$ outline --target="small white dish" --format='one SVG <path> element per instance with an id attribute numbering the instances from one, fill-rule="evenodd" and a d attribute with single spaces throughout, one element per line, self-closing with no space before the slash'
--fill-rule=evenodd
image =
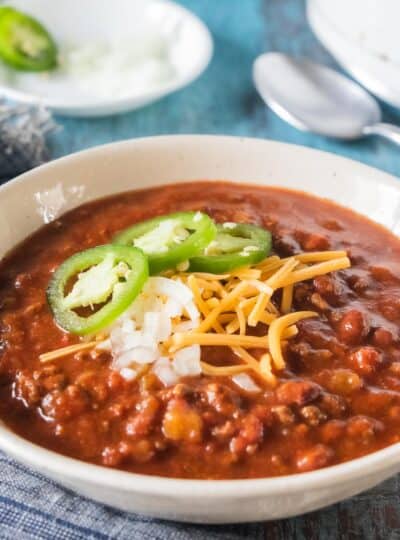
<path id="1" fill-rule="evenodd" d="M 9 98 L 26 103 L 42 104 L 58 114 L 68 116 L 103 116 L 132 110 L 146 105 L 191 83 L 205 70 L 212 56 L 213 44 L 211 35 L 204 23 L 188 10 L 168 0 L 87 0 L 83 3 L 79 0 L 12 0 L 11 5 L 37 18 L 53 35 L 59 47 L 61 60 L 60 69 L 47 73 L 21 73 L 0 64 L 0 93 Z M 141 62 L 146 46 L 149 53 L 148 63 Z M 106 58 L 106 67 L 100 67 L 95 58 Z"/>
<path id="2" fill-rule="evenodd" d="M 400 75 L 399 38 L 397 21 L 400 14 L 400 4 L 391 0 L 386 0 L 385 8 L 373 0 L 354 0 L 350 2 L 343 0 L 333 2 L 329 0 L 307 0 L 307 14 L 309 23 L 316 36 L 344 69 L 375 95 L 384 101 L 396 107 L 400 107 Z"/>
<path id="3" fill-rule="evenodd" d="M 389 228 L 397 235 L 400 231 L 400 184 L 398 179 L 379 171 L 335 155 L 272 141 L 216 136 L 166 136 L 121 142 L 93 149 L 54 161 L 25 174 L 0 188 L 0 257 L 40 226 L 70 209 L 90 200 L 131 189 L 165 185 L 172 182 L 185 182 L 200 179 L 221 179 L 250 184 L 273 185 L 302 190 L 334 200 L 366 215 Z M 46 476 L 83 495 L 119 509 L 167 519 L 203 523 L 220 523 L 278 519 L 309 512 L 339 501 L 370 488 L 400 471 L 400 443 L 347 463 L 307 473 L 263 479 L 208 481 L 164 478 L 130 473 L 93 465 L 65 457 L 37 446 L 16 435 L 0 422 L 0 448 L 22 463 L 39 471 Z"/>

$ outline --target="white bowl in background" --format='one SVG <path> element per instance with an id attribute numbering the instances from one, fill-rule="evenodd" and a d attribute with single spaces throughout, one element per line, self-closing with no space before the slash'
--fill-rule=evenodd
<path id="1" fill-rule="evenodd" d="M 146 35 L 146 24 L 156 38 L 158 29 L 168 37 L 168 64 L 173 70 L 173 76 L 160 78 L 160 83 L 151 85 L 146 89 L 131 86 L 127 91 L 114 91 L 116 85 L 110 83 L 110 88 L 105 84 L 105 91 L 101 91 L 101 81 L 90 81 L 89 74 L 65 72 L 61 69 L 48 73 L 29 73 L 19 72 L 0 64 L 0 92 L 8 98 L 27 103 L 40 103 L 59 115 L 84 117 L 109 115 L 139 108 L 179 89 L 194 81 L 206 68 L 212 58 L 213 44 L 211 34 L 203 22 L 185 8 L 169 0 L 68 0 L 10 0 L 9 4 L 37 18 L 53 35 L 60 49 L 79 46 L 90 55 L 90 46 L 111 43 L 125 45 L 132 43 L 142 43 Z M 159 46 L 150 40 L 150 46 Z M 85 86 L 85 75 L 89 84 Z M 138 35 L 144 37 L 135 41 Z"/>
<path id="2" fill-rule="evenodd" d="M 189 136 L 184 135 L 146 138 L 117 143 L 81 152 L 49 163 L 19 177 L 0 188 L 0 257 L 20 241 L 44 223 L 85 202 L 122 191 L 180 182 L 184 190 L 184 182 L 206 179 L 279 186 L 303 190 L 335 201 L 365 214 L 398 234 L 400 230 L 400 183 L 396 178 L 356 162 L 333 155 L 301 147 L 270 141 L 217 136 Z M 164 478 L 130 473 L 97 466 L 62 456 L 33 444 L 16 435 L 0 422 L 0 448 L 22 463 L 82 495 L 117 508 L 166 519 L 204 523 L 220 523 L 278 519 L 308 512 L 347 498 L 371 487 L 400 471 L 400 444 L 396 444 L 364 457 L 313 472 L 266 479 L 208 481 Z"/>
<path id="3" fill-rule="evenodd" d="M 374 0 L 307 0 L 307 12 L 308 20 L 312 29 L 320 41 L 342 66 L 347 71 L 364 86 L 381 99 L 396 107 L 400 107 L 400 35 L 398 29 L 398 23 L 400 15 L 400 2 L 396 0 L 382 0 L 378 2 Z"/>

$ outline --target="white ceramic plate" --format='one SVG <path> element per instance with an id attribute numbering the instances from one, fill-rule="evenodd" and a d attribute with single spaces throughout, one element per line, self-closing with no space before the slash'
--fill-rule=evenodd
<path id="1" fill-rule="evenodd" d="M 187 85 L 199 76 L 206 68 L 212 56 L 213 47 L 212 38 L 206 26 L 194 15 L 184 8 L 168 0 L 62 0 L 11 0 L 10 4 L 35 17 L 42 22 L 54 37 L 61 50 L 80 47 L 86 51 L 97 44 L 118 42 L 123 47 L 131 43 L 135 44 L 142 43 L 151 34 L 155 39 L 148 39 L 152 49 L 160 46 L 159 39 L 167 43 L 168 69 L 173 73 L 168 77 L 160 77 L 160 82 L 151 84 L 145 88 L 140 86 L 140 76 L 136 85 L 130 80 L 125 92 L 125 85 L 121 88 L 112 80 L 103 85 L 92 79 L 83 70 L 82 75 L 58 70 L 48 74 L 34 73 L 21 73 L 0 65 L 0 90 L 3 95 L 22 102 L 43 104 L 56 113 L 68 116 L 102 116 L 139 108 Z M 133 78 L 135 66 L 123 59 L 128 64 Z M 154 67 L 148 65 L 144 73 L 153 73 Z M 169 39 L 160 38 L 161 34 Z"/>
<path id="2" fill-rule="evenodd" d="M 79 153 L 53 162 L 23 175 L 0 188 L 0 256 L 38 227 L 83 202 L 121 191 L 178 182 L 193 181 L 199 179 L 224 180 L 301 189 L 320 196 L 329 198 L 363 213 L 397 233 L 400 229 L 400 182 L 393 177 L 358 163 L 332 155 L 301 147 L 263 140 L 208 136 L 170 136 L 134 140 L 105 146 Z M 217 481 L 183 480 L 138 475 L 96 466 L 61 456 L 25 441 L 0 424 L 0 448 L 21 462 L 81 494 L 120 509 L 168 519 L 205 523 L 241 522 L 282 518 L 314 510 L 341 500 L 371 487 L 400 471 L 400 443 L 357 460 L 313 472 L 269 479 Z"/>
<path id="3" fill-rule="evenodd" d="M 342 66 L 364 86 L 384 101 L 396 107 L 400 107 L 400 73 L 398 19 L 400 12 L 400 4 L 393 5 L 392 0 L 382 0 L 391 4 L 392 13 L 373 0 L 372 5 L 370 0 L 341 0 L 333 2 L 329 0 L 308 0 L 307 7 L 308 20 L 315 34 L 321 42 Z"/>

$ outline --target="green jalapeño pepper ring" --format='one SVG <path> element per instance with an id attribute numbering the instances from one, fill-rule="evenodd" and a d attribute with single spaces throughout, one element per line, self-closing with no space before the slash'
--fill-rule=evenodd
<path id="1" fill-rule="evenodd" d="M 148 256 L 151 275 L 157 274 L 165 270 L 175 268 L 180 264 L 201 253 L 214 238 L 216 234 L 216 226 L 209 216 L 200 212 L 180 212 L 144 221 L 124 230 L 115 237 L 113 242 L 117 244 L 134 246 L 142 250 Z"/>
<path id="2" fill-rule="evenodd" d="M 57 66 L 57 47 L 52 37 L 42 25 L 35 19 L 17 10 L 10 7 L 0 7 L 0 58 L 6 63 L 16 69 L 26 71 L 47 71 Z"/>
<path id="3" fill-rule="evenodd" d="M 221 225 L 217 225 L 217 235 L 215 239 L 204 251 L 202 255 L 191 258 L 189 270 L 193 271 L 220 274 L 227 272 L 239 267 L 258 263 L 269 255 L 271 249 L 272 241 L 270 232 L 254 225 L 234 223 L 225 223 Z"/>
<path id="4" fill-rule="evenodd" d="M 48 286 L 47 296 L 50 307 L 59 326 L 72 333 L 82 335 L 93 333 L 105 327 L 118 317 L 133 301 L 140 292 L 148 276 L 148 264 L 147 259 L 141 251 L 131 247 L 110 245 L 103 245 L 75 254 L 62 263 L 55 272 Z M 83 309 L 90 314 L 83 316 L 75 311 Z"/>

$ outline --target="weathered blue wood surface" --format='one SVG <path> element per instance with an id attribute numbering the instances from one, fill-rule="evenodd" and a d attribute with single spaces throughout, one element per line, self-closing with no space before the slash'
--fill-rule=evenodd
<path id="1" fill-rule="evenodd" d="M 315 60 L 334 65 L 333 61 L 318 43 L 309 30 L 305 19 L 303 2 L 298 0 L 183 0 L 180 2 L 193 10 L 209 25 L 215 40 L 215 54 L 211 66 L 201 78 L 186 89 L 144 109 L 120 116 L 94 120 L 59 120 L 65 129 L 54 140 L 53 154 L 58 156 L 99 144 L 135 137 L 171 133 L 219 133 L 269 138 L 311 146 L 351 157 L 400 176 L 399 150 L 385 141 L 371 139 L 353 143 L 340 143 L 294 130 L 266 109 L 256 94 L 251 81 L 251 65 L 256 55 L 267 50 L 280 50 L 307 56 Z M 282 540 L 292 538 L 302 540 L 375 538 L 389 540 L 400 538 L 399 480 L 392 479 L 374 490 L 322 511 L 293 519 L 265 524 L 265 539 Z M 244 530 L 251 537 L 262 537 L 262 528 L 254 525 L 243 528 L 237 527 L 236 531 Z M 386 120 L 400 122 L 400 114 L 385 107 Z M 218 528 L 209 529 L 211 538 Z"/>

